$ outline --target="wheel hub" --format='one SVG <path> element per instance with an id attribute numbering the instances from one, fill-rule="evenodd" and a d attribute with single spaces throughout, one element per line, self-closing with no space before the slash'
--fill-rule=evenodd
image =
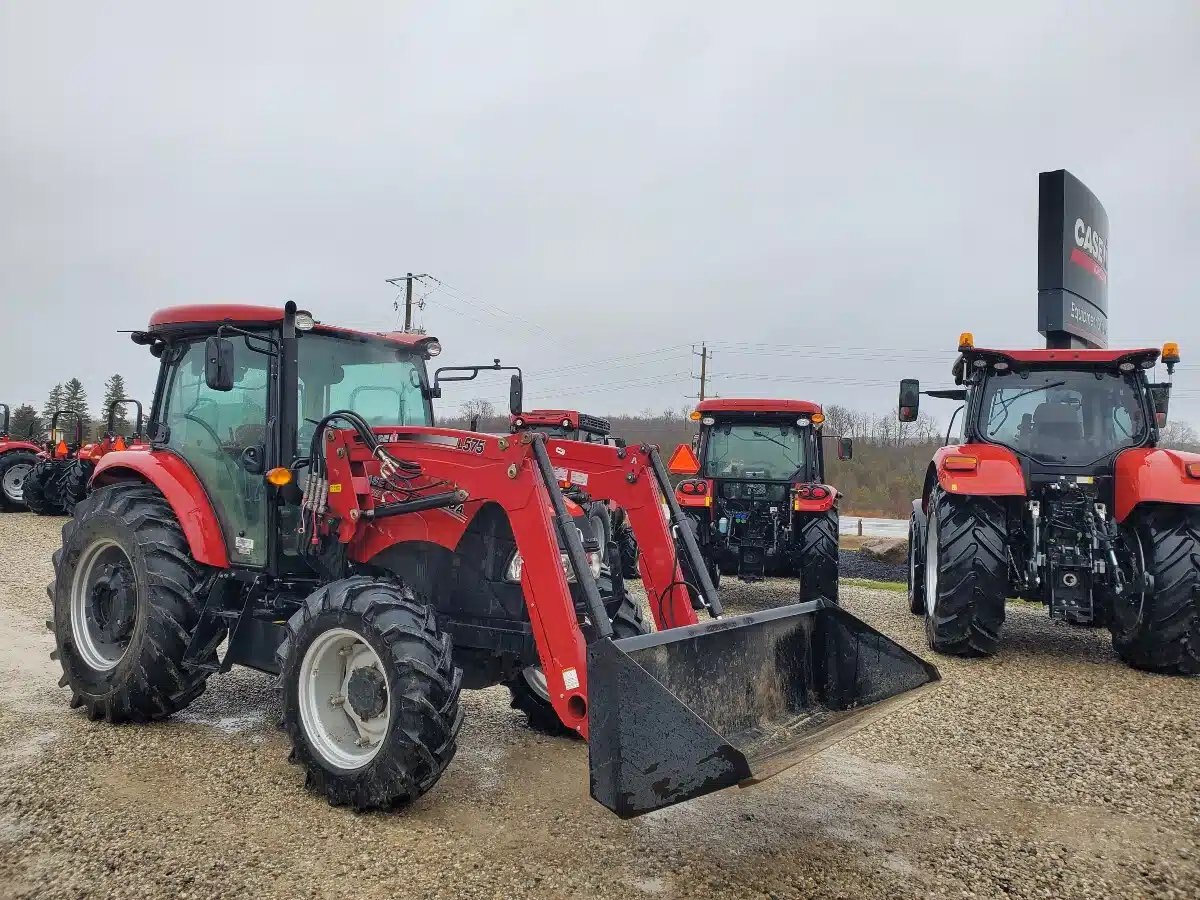
<path id="1" fill-rule="evenodd" d="M 355 668 L 351 671 L 346 688 L 346 697 L 351 708 L 362 721 L 370 720 L 382 714 L 386 707 L 388 696 L 386 680 L 381 672 L 372 666 Z"/>
<path id="2" fill-rule="evenodd" d="M 117 665 L 130 645 L 137 619 L 138 605 L 137 585 L 132 564 L 126 553 L 115 541 L 106 538 L 97 540 L 82 552 L 70 589 L 70 625 L 75 648 L 84 663 L 93 670 L 106 671 Z"/>
<path id="3" fill-rule="evenodd" d="M 108 643 L 124 642 L 131 635 L 136 613 L 136 594 L 131 573 L 126 567 L 110 564 L 103 567 L 91 591 L 89 606 L 98 636 Z"/>

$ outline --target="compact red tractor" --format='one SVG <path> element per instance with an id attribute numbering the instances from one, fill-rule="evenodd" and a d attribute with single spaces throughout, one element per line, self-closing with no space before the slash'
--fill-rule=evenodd
<path id="1" fill-rule="evenodd" d="M 959 401 L 962 413 L 960 436 L 938 450 L 928 468 L 921 497 L 914 501 L 910 527 L 909 598 L 913 613 L 924 616 L 930 647 L 952 655 L 986 655 L 996 652 L 1009 595 L 1046 603 L 1052 617 L 1083 625 L 1108 625 L 1117 654 L 1132 667 L 1184 675 L 1200 670 L 1200 456 L 1157 447 L 1166 418 L 1172 370 L 1179 360 L 1178 345 L 1132 350 L 1092 349 L 999 350 L 976 347 L 972 335 L 963 333 L 953 373 L 957 389 L 925 392 L 929 396 Z M 916 419 L 921 392 L 917 380 L 904 380 L 900 387 L 899 416 L 902 422 Z M 1152 384 L 1146 375 L 1161 358 L 1168 370 L 1168 383 Z"/>
<path id="2" fill-rule="evenodd" d="M 495 366 L 441 368 L 429 379 L 425 362 L 441 350 L 432 337 L 406 333 L 375 335 L 323 325 L 290 303 L 284 307 L 192 306 L 160 310 L 134 339 L 162 360 L 146 450 L 111 451 L 97 462 L 88 496 L 76 506 L 54 558 L 52 630 L 72 705 L 110 722 L 155 720 L 184 708 L 202 693 L 209 675 L 239 663 L 277 676 L 284 725 L 308 785 L 334 803 L 370 810 L 412 800 L 432 788 L 453 758 L 463 717 L 459 692 L 525 678 L 564 726 L 588 739 L 592 797 L 622 816 L 631 816 L 775 773 L 938 678 L 936 670 L 834 605 L 822 600 L 727 619 L 687 529 L 677 551 L 669 526 L 684 521 L 657 450 L 549 439 L 538 432 L 492 435 L 434 427 L 432 404 L 444 382 L 472 379 Z M 640 608 L 615 580 L 601 590 L 599 555 L 586 518 L 563 497 L 554 467 L 566 466 L 571 481 L 624 507 L 643 547 L 639 563 L 657 633 L 647 633 Z M 681 571 L 681 554 L 699 574 L 696 610 Z M 521 412 L 520 371 L 512 376 L 511 412 Z"/>
<path id="3" fill-rule="evenodd" d="M 24 482 L 26 476 L 38 462 L 42 447 L 32 440 L 33 435 L 26 435 L 24 439 L 12 437 L 10 433 L 10 407 L 6 404 L 0 403 L 0 408 L 4 411 L 0 420 L 0 511 L 18 511 L 26 508 L 24 497 Z"/>
<path id="4" fill-rule="evenodd" d="M 106 430 L 97 441 L 83 444 L 65 469 L 57 487 L 60 503 L 64 510 L 69 511 L 86 496 L 91 476 L 98 461 L 109 452 L 130 449 L 145 449 L 149 446 L 143 433 L 143 408 L 139 401 L 127 397 L 111 402 L 108 410 Z M 132 403 L 136 408 L 137 414 L 134 431 L 127 437 L 116 432 L 116 419 L 117 407 Z"/>
<path id="5" fill-rule="evenodd" d="M 606 419 L 572 410 L 534 409 L 510 417 L 510 432 L 537 431 L 559 439 L 626 447 L 625 439 L 611 436 L 611 423 Z M 638 547 L 636 538 L 623 509 L 613 504 L 593 500 L 586 490 L 564 478 L 559 483 L 565 495 L 586 508 L 598 534 L 602 534 L 605 547 L 615 540 L 622 576 L 626 578 L 638 578 Z"/>
<path id="6" fill-rule="evenodd" d="M 24 502 L 29 511 L 46 516 L 69 515 L 72 507 L 70 497 L 65 491 L 68 472 L 74 456 L 84 445 L 84 422 L 81 416 L 59 410 L 52 415 L 47 439 L 35 465 L 25 475 L 22 490 Z M 63 414 L 75 417 L 75 431 L 73 441 L 68 441 L 65 432 L 59 430 L 58 423 Z"/>
<path id="7" fill-rule="evenodd" d="M 822 429 L 825 418 L 820 405 L 799 400 L 711 399 L 702 401 L 690 417 L 701 426 L 692 446 L 680 445 L 671 459 L 671 472 L 688 477 L 678 483 L 674 495 L 696 524 L 696 535 L 714 582 L 724 573 L 750 582 L 771 575 L 797 575 L 801 581 L 801 599 L 825 598 L 838 601 L 838 492 L 824 480 L 824 443 Z M 837 438 L 839 459 L 851 459 L 853 445 L 849 438 Z"/>

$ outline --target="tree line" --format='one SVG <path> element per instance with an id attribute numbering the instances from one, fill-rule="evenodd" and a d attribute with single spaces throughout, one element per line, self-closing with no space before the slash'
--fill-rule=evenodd
<path id="1" fill-rule="evenodd" d="M 12 409 L 9 431 L 11 438 L 41 442 L 50 438 L 49 432 L 57 414 L 57 432 L 68 441 L 73 441 L 78 423 L 85 441 L 98 438 L 106 428 L 109 407 L 116 401 L 126 397 L 125 381 L 120 374 L 114 373 L 105 381 L 103 398 L 98 411 L 92 412 L 85 387 L 78 378 L 73 377 L 54 385 L 40 409 L 26 402 Z M 128 435 L 132 430 L 130 414 L 126 404 L 116 406 L 114 428 L 117 433 Z"/>
<path id="2" fill-rule="evenodd" d="M 925 474 L 933 452 L 945 442 L 949 426 L 924 412 L 912 423 L 899 423 L 894 411 L 877 415 L 841 405 L 824 406 L 826 420 L 821 429 L 827 437 L 844 436 L 854 439 L 854 459 L 847 461 L 838 460 L 832 441 L 825 446 L 826 478 L 843 496 L 839 506 L 844 514 L 907 519 L 913 499 L 921 495 Z M 688 417 L 691 407 L 681 409 L 645 410 L 636 415 L 608 416 L 614 435 L 623 437 L 630 443 L 654 443 L 662 448 L 667 457 L 678 443 L 689 443 L 697 427 Z M 508 432 L 508 416 L 499 416 L 487 400 L 472 400 L 462 406 L 459 416 L 441 421 L 447 427 L 469 428 L 473 417 L 478 416 L 478 429 L 487 432 Z M 1200 451 L 1200 435 L 1190 423 L 1170 421 L 1162 433 L 1161 445 L 1179 449 Z"/>

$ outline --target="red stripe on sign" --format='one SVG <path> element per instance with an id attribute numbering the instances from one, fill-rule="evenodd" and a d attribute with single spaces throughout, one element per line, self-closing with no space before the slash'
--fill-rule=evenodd
<path id="1" fill-rule="evenodd" d="M 1101 281 L 1107 281 L 1107 274 L 1104 268 L 1081 249 L 1079 248 L 1073 248 L 1070 257 L 1070 261 L 1089 271 Z"/>

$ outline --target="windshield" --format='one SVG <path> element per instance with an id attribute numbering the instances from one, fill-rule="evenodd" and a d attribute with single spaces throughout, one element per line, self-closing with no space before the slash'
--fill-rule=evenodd
<path id="1" fill-rule="evenodd" d="M 709 430 L 702 473 L 708 477 L 723 478 L 777 480 L 789 480 L 804 466 L 804 441 L 801 429 L 795 426 L 764 423 L 747 424 L 717 424 Z"/>
<path id="2" fill-rule="evenodd" d="M 1036 371 L 992 373 L 982 388 L 979 429 L 986 440 L 1008 447 L 1041 462 L 1065 465 L 1088 465 L 1127 447 L 1140 445 L 1146 439 L 1147 429 L 1141 386 L 1136 376 L 1101 370 L 1052 369 Z"/>
<path id="3" fill-rule="evenodd" d="M 372 426 L 404 425 L 419 426 L 432 424 L 429 404 L 421 390 L 421 376 L 424 360 L 420 354 L 388 343 L 310 333 L 301 334 L 298 347 L 299 408 L 301 443 L 317 421 L 334 410 L 348 409 L 358 413 Z"/>

